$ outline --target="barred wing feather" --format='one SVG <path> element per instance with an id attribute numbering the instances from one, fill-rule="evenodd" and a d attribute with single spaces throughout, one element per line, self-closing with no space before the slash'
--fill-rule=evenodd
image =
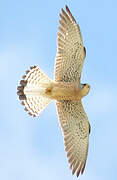
<path id="1" fill-rule="evenodd" d="M 57 109 L 60 123 L 62 130 L 64 138 L 65 149 L 67 153 L 68 160 L 70 164 L 70 168 L 72 169 L 72 173 L 73 175 L 76 171 L 77 176 L 79 176 L 80 172 L 83 173 L 85 167 L 88 151 L 89 132 L 89 124 L 87 116 L 83 108 L 81 101 L 75 102 L 77 101 L 57 101 L 56 106 L 57 104 Z"/>
<path id="2" fill-rule="evenodd" d="M 75 82 L 80 80 L 81 74 L 82 69 L 84 61 L 86 51 L 83 45 L 80 29 L 74 18 L 71 13 L 67 6 L 66 5 L 66 10 L 65 12 L 62 8 L 62 13 L 60 13 L 60 19 L 59 21 L 60 23 L 58 35 L 58 42 L 57 53 L 55 61 L 55 81 Z"/>

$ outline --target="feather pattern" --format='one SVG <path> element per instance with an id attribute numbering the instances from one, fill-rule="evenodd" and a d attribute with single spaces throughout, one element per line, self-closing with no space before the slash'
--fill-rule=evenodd
<path id="1" fill-rule="evenodd" d="M 65 12 L 62 8 L 62 12 L 60 14 L 60 18 L 59 23 L 60 23 L 58 35 L 57 53 L 55 61 L 55 81 L 74 82 L 78 82 L 80 79 L 85 56 L 85 50 L 83 44 L 80 30 L 79 26 L 76 22 L 70 11 L 68 7 L 66 5 L 66 10 Z"/>
<path id="2" fill-rule="evenodd" d="M 31 115 L 35 117 L 39 115 L 46 107 L 51 101 L 51 99 L 47 97 L 44 92 L 45 92 L 45 88 L 42 87 L 42 84 L 45 83 L 51 83 L 51 81 L 47 75 L 37 66 L 32 66 L 29 68 L 31 69 L 26 71 L 26 75 L 23 76 L 23 80 L 20 81 L 20 86 L 18 86 L 17 91 L 18 89 L 17 94 L 19 95 L 19 99 L 22 100 L 22 105 L 26 106 L 25 107 L 25 110 L 29 112 L 29 115 Z M 43 91 L 43 95 L 42 94 Z M 43 96 L 44 94 L 45 96 Z"/>
<path id="3" fill-rule="evenodd" d="M 60 123 L 60 127 L 61 126 L 64 138 L 65 149 L 67 153 L 68 161 L 70 164 L 70 168 L 72 169 L 72 173 L 73 175 L 76 171 L 76 175 L 79 176 L 80 172 L 82 174 L 84 170 L 86 162 L 88 151 L 89 132 L 89 124 L 87 116 L 83 108 L 81 101 L 69 101 L 63 100 L 61 101 L 57 101 L 56 106 L 57 104 L 57 109 Z"/>
<path id="4" fill-rule="evenodd" d="M 22 103 L 25 107 L 24 109 L 29 112 L 29 114 L 35 117 L 39 115 L 52 100 L 53 99 L 57 100 L 56 103 L 60 125 L 61 126 L 64 138 L 65 151 L 67 152 L 68 161 L 72 170 L 72 174 L 76 173 L 77 177 L 81 174 L 83 174 L 85 168 L 88 151 L 89 137 L 90 130 L 91 128 L 86 114 L 82 105 L 81 98 L 88 94 L 90 88 L 87 83 L 82 86 L 80 83 L 81 74 L 84 61 L 86 54 L 86 50 L 83 43 L 79 26 L 73 16 L 67 5 L 65 10 L 61 9 L 59 24 L 60 24 L 59 28 L 57 43 L 57 53 L 55 61 L 54 78 L 55 81 L 53 81 L 37 66 L 31 66 L 29 70 L 27 70 L 25 75 L 21 78 L 24 78 L 20 81 L 20 85 L 17 88 L 17 93 Z"/>

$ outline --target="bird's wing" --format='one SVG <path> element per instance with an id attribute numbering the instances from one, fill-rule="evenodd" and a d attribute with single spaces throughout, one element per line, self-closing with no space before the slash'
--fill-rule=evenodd
<path id="1" fill-rule="evenodd" d="M 61 125 L 64 138 L 65 149 L 67 153 L 68 161 L 70 164 L 70 168 L 72 169 L 72 173 L 73 175 L 76 171 L 76 175 L 79 176 L 80 172 L 83 173 L 84 171 L 85 166 L 88 152 L 88 147 L 89 137 L 90 127 L 87 116 L 82 105 L 81 101 L 68 101 L 64 100 L 62 101 L 58 101 L 56 102 L 57 108 L 60 124 Z"/>
<path id="2" fill-rule="evenodd" d="M 66 10 L 65 12 L 62 8 L 62 12 L 60 14 L 60 18 L 59 22 L 60 24 L 59 29 L 58 36 L 57 53 L 55 61 L 55 81 L 71 82 L 75 82 L 77 81 L 79 82 L 84 61 L 86 55 L 86 51 L 84 46 L 83 45 L 81 34 L 79 26 L 76 22 L 70 11 L 66 5 Z"/>

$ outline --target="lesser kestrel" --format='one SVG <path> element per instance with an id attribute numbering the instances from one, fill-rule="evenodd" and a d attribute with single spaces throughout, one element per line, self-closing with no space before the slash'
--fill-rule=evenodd
<path id="1" fill-rule="evenodd" d="M 65 149 L 67 153 L 68 161 L 72 170 L 72 174 L 76 173 L 77 177 L 78 177 L 80 173 L 83 174 L 85 168 L 88 151 L 89 137 L 90 129 L 90 125 L 86 114 L 82 105 L 81 99 L 89 93 L 90 87 L 88 84 L 81 84 L 80 82 L 82 69 L 84 61 L 86 54 L 86 50 L 83 43 L 79 26 L 76 22 L 69 9 L 67 5 L 65 10 L 61 10 L 59 23 L 60 23 L 57 42 L 57 54 L 55 60 L 55 67 L 54 80 L 49 79 L 47 75 L 37 66 L 33 66 L 28 70 L 26 71 L 26 75 L 23 76 L 23 80 L 20 81 L 20 86 L 18 86 L 18 92 L 19 98 L 22 102 L 29 114 L 35 117 L 39 115 L 39 114 L 53 99 L 56 100 L 56 104 L 60 123 L 62 130 L 64 138 Z"/>

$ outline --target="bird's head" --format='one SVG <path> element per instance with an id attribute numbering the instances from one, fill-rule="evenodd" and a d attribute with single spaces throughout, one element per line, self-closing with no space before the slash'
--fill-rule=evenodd
<path id="1" fill-rule="evenodd" d="M 79 86 L 81 94 L 82 97 L 87 95 L 88 94 L 90 89 L 90 85 L 86 84 L 79 84 Z"/>

